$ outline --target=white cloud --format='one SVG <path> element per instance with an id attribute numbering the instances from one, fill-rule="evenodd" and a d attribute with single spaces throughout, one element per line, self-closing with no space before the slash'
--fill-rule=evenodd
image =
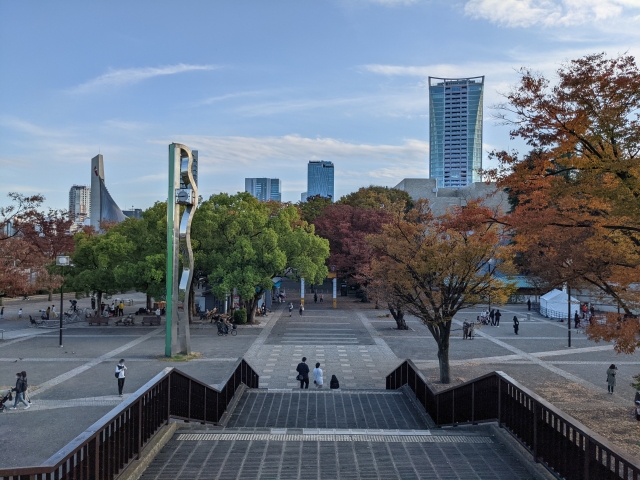
<path id="1" fill-rule="evenodd" d="M 112 70 L 107 73 L 88 81 L 73 88 L 71 92 L 78 93 L 87 93 L 105 87 L 119 86 L 136 83 L 153 77 L 171 75 L 193 71 L 202 71 L 213 70 L 219 67 L 212 65 L 193 65 L 180 63 L 179 64 L 161 67 L 150 67 Z"/>
<path id="2" fill-rule="evenodd" d="M 469 0 L 464 8 L 466 14 L 474 18 L 486 19 L 494 23 L 510 27 L 530 27 L 534 25 L 549 27 L 582 25 L 587 23 L 607 21 L 640 14 L 640 0 Z"/>

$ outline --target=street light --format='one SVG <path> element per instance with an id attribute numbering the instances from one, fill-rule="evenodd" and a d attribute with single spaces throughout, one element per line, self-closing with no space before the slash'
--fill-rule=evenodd
<path id="1" fill-rule="evenodd" d="M 62 342 L 63 330 L 63 317 L 64 313 L 63 294 L 64 276 L 60 289 L 61 294 L 60 299 L 59 334 L 59 347 L 62 348 L 63 346 Z M 71 265 L 69 256 L 58 255 L 56 258 L 56 265 L 62 268 L 67 267 Z"/>

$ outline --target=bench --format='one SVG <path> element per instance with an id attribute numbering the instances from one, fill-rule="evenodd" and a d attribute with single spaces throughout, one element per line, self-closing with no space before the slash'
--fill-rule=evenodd
<path id="1" fill-rule="evenodd" d="M 143 325 L 147 324 L 151 326 L 154 325 L 160 325 L 160 320 L 158 317 L 154 316 L 153 317 L 149 316 L 144 316 L 141 323 Z"/>
<path id="2" fill-rule="evenodd" d="M 94 325 L 92 324 L 101 325 L 101 324 L 108 325 L 109 323 L 109 317 L 105 317 L 99 316 L 97 317 L 93 317 L 87 318 L 87 321 L 89 325 Z"/>

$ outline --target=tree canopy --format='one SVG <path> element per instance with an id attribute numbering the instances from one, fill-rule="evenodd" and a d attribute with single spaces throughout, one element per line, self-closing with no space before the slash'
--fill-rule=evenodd
<path id="1" fill-rule="evenodd" d="M 328 242 L 314 234 L 314 226 L 302 221 L 295 206 L 285 205 L 278 209 L 259 201 L 246 192 L 235 195 L 221 194 L 212 196 L 200 205 L 193 222 L 192 233 L 198 244 L 194 251 L 198 266 L 206 272 L 213 292 L 220 297 L 230 294 L 235 289 L 247 308 L 249 321 L 252 321 L 258 299 L 264 291 L 271 291 L 274 277 L 282 275 L 289 271 L 313 283 L 322 281 L 328 272 L 324 262 L 329 254 Z"/>
<path id="2" fill-rule="evenodd" d="M 413 207 L 413 202 L 409 194 L 402 190 L 384 186 L 372 186 L 367 187 L 363 187 L 356 191 L 342 197 L 337 203 L 360 208 L 390 210 L 398 209 L 406 211 Z"/>
<path id="3" fill-rule="evenodd" d="M 425 324 L 438 344 L 438 357 L 440 365 L 440 381 L 445 384 L 450 382 L 449 351 L 449 340 L 453 316 L 462 309 L 484 302 L 484 298 L 490 294 L 499 303 L 504 302 L 513 291 L 513 287 L 495 275 L 499 272 L 510 273 L 512 267 L 509 247 L 505 246 L 499 225 L 486 223 L 491 214 L 490 210 L 470 201 L 466 208 L 457 208 L 443 217 L 433 218 L 427 202 L 421 200 L 407 214 L 399 214 L 390 222 L 383 225 L 381 233 L 367 238 L 376 252 L 371 268 L 371 274 L 377 281 L 386 283 L 388 295 L 399 302 L 410 314 L 414 315 Z"/>
<path id="4" fill-rule="evenodd" d="M 628 313 L 640 306 L 637 289 L 640 279 L 640 73 L 633 57 L 626 55 L 610 58 L 603 54 L 595 54 L 567 62 L 558 69 L 556 85 L 543 76 L 527 69 L 522 69 L 520 81 L 506 97 L 506 102 L 500 106 L 500 118 L 512 127 L 511 136 L 524 139 L 533 150 L 522 158 L 513 152 L 492 152 L 500 162 L 500 168 L 491 172 L 501 187 L 511 194 L 512 211 L 499 220 L 511 232 L 523 266 L 528 272 L 546 280 L 550 287 L 567 282 L 572 286 L 589 288 L 612 300 Z M 593 329 L 593 338 L 605 338 Z"/>

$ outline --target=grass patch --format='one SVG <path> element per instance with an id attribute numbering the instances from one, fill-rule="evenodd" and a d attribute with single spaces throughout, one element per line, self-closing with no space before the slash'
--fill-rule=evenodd
<path id="1" fill-rule="evenodd" d="M 202 354 L 198 352 L 193 352 L 189 355 L 177 355 L 170 357 L 160 357 L 159 359 L 160 361 L 171 362 L 187 362 L 191 360 L 198 359 L 202 358 Z"/>

